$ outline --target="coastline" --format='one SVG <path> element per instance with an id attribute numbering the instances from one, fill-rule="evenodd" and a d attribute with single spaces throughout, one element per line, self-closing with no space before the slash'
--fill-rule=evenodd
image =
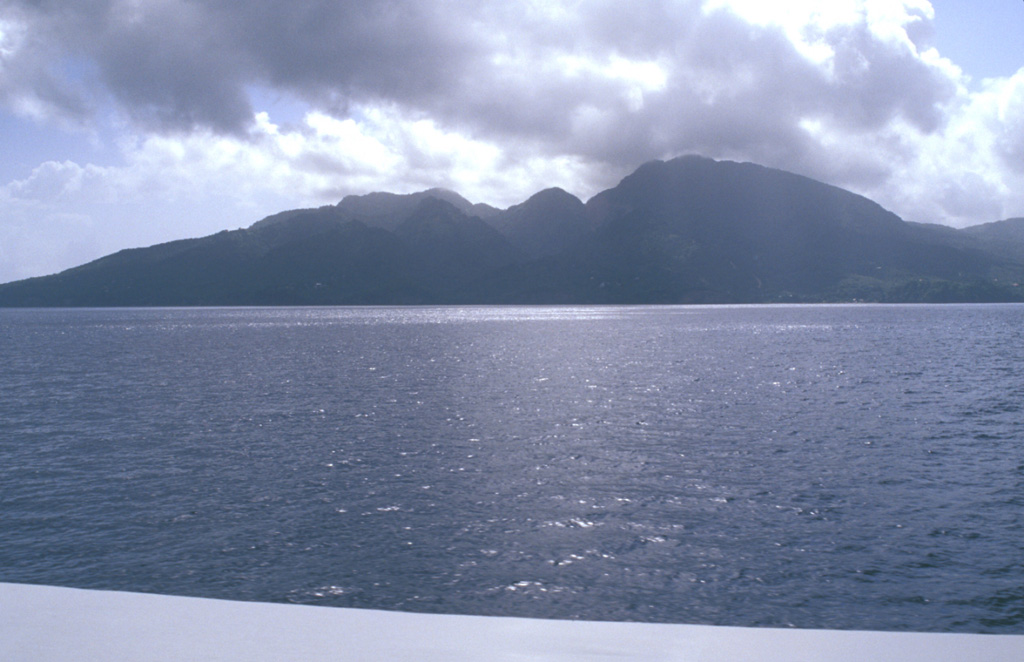
<path id="1" fill-rule="evenodd" d="M 476 660 L 550 660 L 558 662 L 617 659 L 733 662 L 894 660 L 931 662 L 1024 660 L 1024 635 L 996 635 L 810 630 L 725 627 L 720 626 L 544 620 L 520 618 L 425 614 L 311 606 L 260 603 L 6 583 L 0 585 L 0 659 L 16 662 L 87 662 L 111 660 L 154 662 L 185 660 L 208 661 L 347 660 L 413 660 L 454 662 Z"/>

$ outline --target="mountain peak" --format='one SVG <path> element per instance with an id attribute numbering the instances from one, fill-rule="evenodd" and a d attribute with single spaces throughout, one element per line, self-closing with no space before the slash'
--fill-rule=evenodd
<path id="1" fill-rule="evenodd" d="M 558 187 L 552 187 L 540 191 L 532 195 L 526 202 L 545 202 L 549 203 L 555 201 L 573 201 L 580 202 L 580 200 L 575 196 Z"/>
<path id="2" fill-rule="evenodd" d="M 578 198 L 557 187 L 539 191 L 524 202 L 509 208 L 487 220 L 518 248 L 531 257 L 542 257 L 556 254 L 581 240 L 591 229 L 585 217 L 585 207 Z"/>
<path id="3" fill-rule="evenodd" d="M 285 212 L 260 221 L 251 228 L 120 253 L 59 274 L 0 286 L 0 305 L 184 305 L 398 303 L 688 303 L 788 301 L 1012 301 L 1024 299 L 1024 221 L 1016 218 L 963 231 L 908 224 L 865 197 L 796 174 L 756 165 L 689 155 L 642 165 L 613 188 L 594 196 L 586 205 L 566 191 L 551 187 L 504 211 L 472 203 L 451 190 L 436 188 L 409 194 L 376 193 L 346 197 L 335 206 Z"/>
<path id="4" fill-rule="evenodd" d="M 450 204 L 466 215 L 485 218 L 499 211 L 487 205 L 472 203 L 456 192 L 441 188 L 432 188 L 420 192 L 405 194 L 384 193 L 376 192 L 363 195 L 348 195 L 335 206 L 346 216 L 360 220 L 370 225 L 390 230 L 394 229 L 411 215 L 422 201 L 432 199 L 440 200 Z"/>

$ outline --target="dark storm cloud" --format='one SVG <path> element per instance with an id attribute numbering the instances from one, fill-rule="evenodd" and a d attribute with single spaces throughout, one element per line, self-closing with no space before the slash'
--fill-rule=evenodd
<path id="1" fill-rule="evenodd" d="M 137 19 L 113 13 L 104 26 L 103 38 L 93 45 L 93 53 L 99 62 L 103 77 L 112 92 L 134 117 L 151 124 L 177 129 L 206 126 L 218 131 L 229 132 L 240 129 L 251 121 L 252 111 L 245 89 L 245 55 L 234 50 L 224 41 L 222 25 L 209 13 L 197 7 L 169 3 L 149 9 Z"/>
<path id="2" fill-rule="evenodd" d="M 37 75 L 61 57 L 86 59 L 96 66 L 99 79 L 130 115 L 153 128 L 176 130 L 199 126 L 227 132 L 242 132 L 253 118 L 247 90 L 250 85 L 263 85 L 285 90 L 318 105 L 341 107 L 353 102 L 386 101 L 426 108 L 455 91 L 469 68 L 480 68 L 491 52 L 484 25 L 477 34 L 472 3 L 432 3 L 403 0 L 376 2 L 251 0 L 243 3 L 208 0 L 106 1 L 94 0 L 71 6 L 54 2 L 8 2 L 0 7 L 26 21 L 37 38 L 22 54 L 20 64 Z"/>
<path id="3" fill-rule="evenodd" d="M 865 23 L 835 27 L 818 36 L 835 51 L 831 72 L 805 58 L 780 28 L 754 26 L 728 11 L 703 12 L 699 2 L 651 2 L 521 3 L 435 0 L 338 1 L 230 0 L 92 0 L 76 3 L 5 1 L 0 9 L 24 21 L 34 37 L 5 69 L 0 85 L 17 84 L 19 71 L 31 73 L 38 101 L 70 114 L 89 112 L 89 105 L 69 81 L 51 73 L 61 58 L 88 61 L 103 88 L 129 116 L 146 127 L 174 131 L 199 127 L 242 135 L 252 123 L 251 86 L 278 89 L 342 117 L 355 105 L 386 103 L 476 137 L 495 141 L 514 151 L 522 146 L 626 165 L 687 150 L 719 155 L 739 151 L 774 162 L 815 162 L 815 146 L 799 122 L 813 119 L 846 131 L 871 132 L 897 117 L 927 133 L 942 126 L 942 106 L 956 89 L 904 44 L 880 39 Z M 663 74 L 661 83 L 633 76 L 645 66 Z M 15 88 L 25 95 L 25 74 Z"/>
<path id="4" fill-rule="evenodd" d="M 30 20 L 37 12 L 34 3 L 24 7 L 4 0 L 0 0 L 0 106 L 12 107 L 24 113 L 64 122 L 76 123 L 87 117 L 93 109 L 84 90 L 60 71 L 60 63 L 50 56 L 54 43 L 61 43 L 60 35 Z"/>
<path id="5" fill-rule="evenodd" d="M 219 6 L 211 10 L 224 27 L 223 36 L 235 50 L 246 54 L 254 75 L 270 85 L 290 89 L 306 97 L 376 97 L 399 100 L 425 98 L 443 92 L 463 75 L 466 68 L 487 55 L 483 35 L 475 36 L 463 16 L 447 13 L 444 4 L 407 1 L 371 2 L 311 2 L 297 3 L 257 0 L 248 4 L 245 12 L 238 12 L 236 3 L 213 3 Z M 469 13 L 474 3 L 451 4 L 458 12 Z"/>

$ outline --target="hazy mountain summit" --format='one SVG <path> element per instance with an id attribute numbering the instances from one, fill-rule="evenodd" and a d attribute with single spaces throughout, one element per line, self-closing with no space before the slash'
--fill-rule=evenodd
<path id="1" fill-rule="evenodd" d="M 963 230 L 905 222 L 869 199 L 799 175 L 755 165 L 689 156 L 644 164 L 617 185 L 584 202 L 560 189 L 546 189 L 505 210 L 472 203 L 451 190 L 433 189 L 411 194 L 376 193 L 346 197 L 336 205 L 278 213 L 241 230 L 120 252 L 53 276 L 0 285 L 0 306 L 263 305 L 502 303 L 708 303 L 806 301 L 1021 301 L 1024 276 L 1024 219 L 1011 219 Z"/>
<path id="2" fill-rule="evenodd" d="M 963 298 L 952 283 L 970 284 L 980 297 L 979 285 L 995 276 L 993 259 L 914 228 L 867 198 L 794 174 L 747 163 L 723 162 L 692 156 L 646 163 L 616 186 L 595 196 L 587 204 L 588 214 L 599 227 L 597 250 L 602 251 L 593 266 L 609 287 L 621 287 L 624 300 L 633 297 L 689 301 L 866 300 L 917 300 L 918 294 L 899 290 L 911 281 L 929 281 L 930 298 Z"/>
<path id="3" fill-rule="evenodd" d="M 484 204 L 473 204 L 457 193 L 446 189 L 434 188 L 411 194 L 399 194 L 376 192 L 358 196 L 349 194 L 336 205 L 337 210 L 347 217 L 360 220 L 370 225 L 386 229 L 393 230 L 415 210 L 419 204 L 426 200 L 436 199 L 446 201 L 465 215 L 486 218 L 495 215 L 499 210 Z"/>
<path id="4" fill-rule="evenodd" d="M 537 193 L 524 202 L 497 213 L 487 220 L 527 255 L 534 258 L 558 254 L 582 240 L 593 228 L 586 215 L 586 208 L 579 199 L 559 188 L 550 188 Z"/>
<path id="5" fill-rule="evenodd" d="M 433 188 L 424 191 L 408 194 L 398 194 L 382 192 L 376 192 L 363 195 L 349 195 L 333 206 L 326 206 L 315 209 L 291 210 L 272 215 L 254 224 L 251 228 L 259 228 L 287 221 L 301 215 L 309 216 L 315 214 L 323 218 L 342 220 L 357 220 L 371 226 L 391 230 L 395 229 L 414 212 L 419 204 L 426 200 L 444 200 L 466 215 L 484 218 L 491 217 L 501 211 L 486 204 L 473 204 L 457 193 L 446 189 Z"/>
<path id="6" fill-rule="evenodd" d="M 963 234 L 969 237 L 975 242 L 975 246 L 1018 261 L 1024 261 L 1024 218 L 1012 218 L 1001 221 L 983 224 L 963 229 Z"/>

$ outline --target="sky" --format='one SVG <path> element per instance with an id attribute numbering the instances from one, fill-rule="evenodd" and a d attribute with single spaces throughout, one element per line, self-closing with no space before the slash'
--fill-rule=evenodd
<path id="1" fill-rule="evenodd" d="M 381 191 L 407 193 L 438 186 L 501 208 L 517 204 L 541 189 L 558 186 L 586 200 L 647 162 L 691 153 L 785 169 L 868 196 L 909 221 L 965 226 L 1024 215 L 1024 3 L 1019 0 L 791 0 L 769 3 L 758 0 L 520 0 L 0 0 L 0 282 L 53 273 L 118 250 L 245 227 L 275 211 L 337 203 L 345 195 Z"/>

